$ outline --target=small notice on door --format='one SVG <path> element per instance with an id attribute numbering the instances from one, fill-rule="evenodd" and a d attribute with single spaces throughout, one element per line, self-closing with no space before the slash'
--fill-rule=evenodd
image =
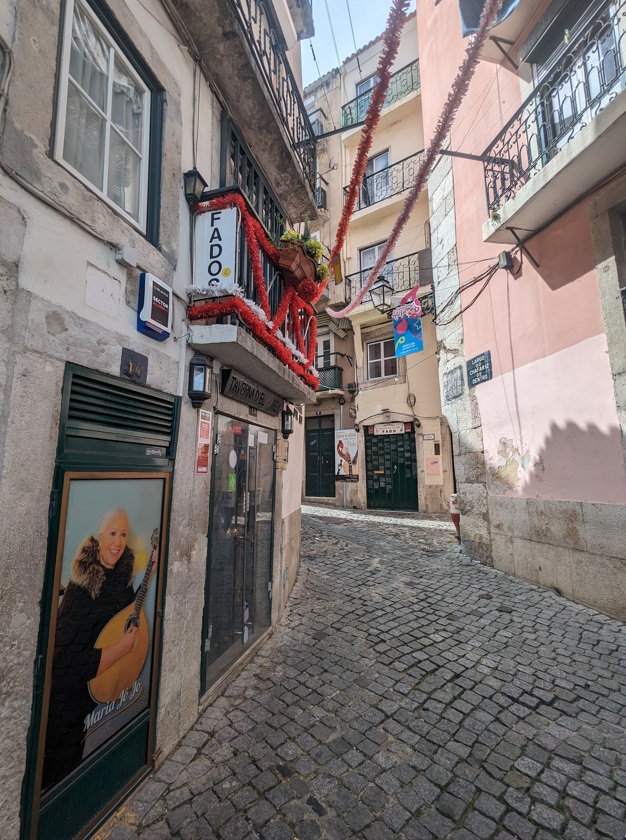
<path id="1" fill-rule="evenodd" d="M 204 474 L 208 473 L 209 454 L 211 441 L 211 412 L 201 409 L 200 408 L 198 418 L 197 458 L 196 463 L 196 473 L 200 474 Z"/>

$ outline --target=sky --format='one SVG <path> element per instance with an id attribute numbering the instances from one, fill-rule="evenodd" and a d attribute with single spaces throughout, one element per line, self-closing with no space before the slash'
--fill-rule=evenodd
<path id="1" fill-rule="evenodd" d="M 376 37 L 383 34 L 391 5 L 391 0 L 313 0 L 313 14 L 316 33 L 313 38 L 301 42 L 303 83 L 306 86 L 338 65 L 350 55 Z M 415 0 L 410 0 L 409 11 L 415 10 Z M 316 56 L 319 70 L 313 59 L 311 43 Z M 354 31 L 354 40 L 350 23 L 350 15 Z M 333 30 L 337 48 L 337 53 L 333 41 Z"/>

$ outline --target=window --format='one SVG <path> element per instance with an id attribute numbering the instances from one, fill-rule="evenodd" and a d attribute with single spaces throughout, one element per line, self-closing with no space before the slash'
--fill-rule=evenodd
<path id="1" fill-rule="evenodd" d="M 160 128 L 155 125 L 160 114 L 160 96 L 156 83 L 147 68 L 138 64 L 139 58 L 132 46 L 123 50 L 119 42 L 128 40 L 124 36 L 113 38 L 111 30 L 88 6 L 76 0 L 67 3 L 59 92 L 59 118 L 57 124 L 55 155 L 68 169 L 155 241 L 158 237 L 155 226 L 158 222 L 158 176 L 160 161 L 156 150 L 150 160 L 150 143 L 160 144 Z M 149 185 L 152 210 L 148 212 Z M 133 64 L 129 58 L 129 52 L 133 52 Z"/>
<path id="2" fill-rule="evenodd" d="M 619 35 L 615 5 L 604 3 L 589 4 L 588 0 L 573 0 L 564 5 L 540 34 L 527 57 L 532 64 L 535 81 L 538 87 L 538 117 L 542 147 L 559 149 L 568 143 L 574 133 L 593 119 L 623 87 L 621 76 L 623 65 L 618 45 Z"/>
<path id="3" fill-rule="evenodd" d="M 388 150 L 375 156 L 369 159 L 366 166 L 365 175 L 361 188 L 360 205 L 362 207 L 378 202 L 386 198 L 390 195 L 390 153 Z"/>
<path id="4" fill-rule="evenodd" d="M 315 365 L 317 369 L 323 368 L 327 368 L 331 366 L 331 359 L 333 351 L 333 337 L 329 329 L 321 328 L 317 336 L 316 357 L 316 363 Z"/>
<path id="5" fill-rule="evenodd" d="M 371 97 L 371 92 L 377 83 L 379 78 L 375 75 L 374 75 L 356 84 L 356 95 L 358 99 L 357 104 L 357 121 L 361 122 L 364 120 L 368 109 Z"/>
<path id="6" fill-rule="evenodd" d="M 374 342 L 367 344 L 367 349 L 368 379 L 374 379 L 397 375 L 397 362 L 394 349 L 394 339 L 390 338 L 382 341 Z"/>
<path id="7" fill-rule="evenodd" d="M 371 270 L 376 263 L 386 243 L 382 242 L 359 251 L 360 275 L 360 286 L 363 286 L 368 277 Z M 383 276 L 392 287 L 394 286 L 394 276 L 392 260 L 394 255 L 390 253 L 390 257 L 381 271 L 379 276 Z"/>

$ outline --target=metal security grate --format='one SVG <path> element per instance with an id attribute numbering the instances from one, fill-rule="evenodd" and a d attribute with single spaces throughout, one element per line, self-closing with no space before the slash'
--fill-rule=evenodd
<path id="1" fill-rule="evenodd" d="M 65 438 L 75 438 L 114 441 L 168 448 L 173 441 L 175 414 L 175 397 L 104 376 L 72 371 Z"/>

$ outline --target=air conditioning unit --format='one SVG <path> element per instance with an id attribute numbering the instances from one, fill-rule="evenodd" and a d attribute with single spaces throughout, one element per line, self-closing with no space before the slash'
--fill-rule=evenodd
<path id="1" fill-rule="evenodd" d="M 327 210 L 327 193 L 325 189 L 321 187 L 316 187 L 316 205 L 318 209 Z"/>

